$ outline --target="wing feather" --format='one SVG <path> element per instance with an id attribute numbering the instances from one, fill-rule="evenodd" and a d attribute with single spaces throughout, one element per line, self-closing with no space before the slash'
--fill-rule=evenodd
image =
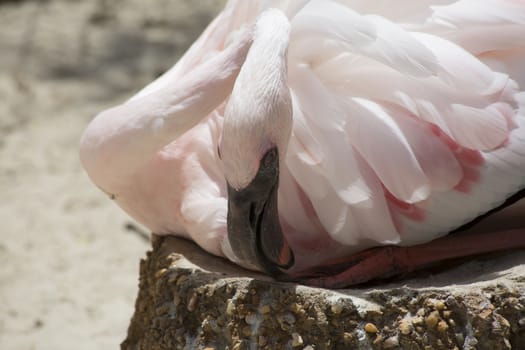
<path id="1" fill-rule="evenodd" d="M 346 103 L 349 122 L 347 126 L 347 132 L 354 146 L 375 172 L 381 181 L 395 197 L 409 203 L 413 203 L 426 199 L 431 191 L 428 180 L 420 166 L 411 147 L 402 131 L 387 112 L 378 104 L 368 100 L 355 98 Z M 385 157 L 385 150 L 389 151 L 389 156 Z"/>
<path id="2" fill-rule="evenodd" d="M 300 187 L 312 200 L 313 207 L 323 226 L 333 238 L 345 244 L 351 244 L 367 238 L 380 242 L 422 242 L 438 236 L 451 227 L 450 219 L 458 225 L 460 213 L 465 210 L 464 219 L 484 210 L 498 191 L 481 193 L 476 184 L 487 177 L 484 162 L 492 162 L 509 174 L 509 188 L 524 182 L 515 177 L 524 167 L 521 147 L 514 147 L 514 156 L 489 157 L 485 155 L 505 147 L 513 129 L 517 128 L 516 115 L 520 85 L 513 80 L 514 72 L 493 70 L 499 63 L 498 57 L 479 53 L 514 46 L 523 29 L 521 12 L 525 6 L 504 4 L 501 0 L 491 0 L 484 4 L 468 0 L 456 1 L 405 1 L 401 12 L 393 10 L 391 2 L 354 0 L 326 1 L 313 0 L 304 6 L 293 19 L 289 60 L 290 84 L 294 98 L 294 138 L 291 142 L 287 162 Z M 387 200 L 388 194 L 417 211 L 427 212 L 425 217 L 412 218 Z M 464 44 L 470 30 L 478 35 L 487 35 L 482 44 Z M 473 154 L 482 160 L 471 164 L 463 154 Z M 413 232 L 427 226 L 433 232 L 422 236 Z M 474 204 L 466 192 L 471 189 L 480 202 Z M 441 211 L 437 210 L 439 203 L 449 205 Z M 520 138 L 523 133 L 516 133 L 512 139 Z M 472 13 L 466 15 L 466 8 L 472 8 Z M 514 39 L 501 39 L 508 34 Z"/>

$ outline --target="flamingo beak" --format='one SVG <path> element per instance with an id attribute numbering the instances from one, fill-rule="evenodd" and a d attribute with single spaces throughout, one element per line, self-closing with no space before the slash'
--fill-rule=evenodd
<path id="1" fill-rule="evenodd" d="M 284 237 L 279 220 L 277 203 L 278 202 L 279 164 L 277 148 L 272 148 L 262 158 L 259 169 L 255 177 L 249 185 L 241 190 L 237 190 L 228 185 L 228 210 L 227 221 L 228 237 L 234 254 L 245 263 L 250 266 L 254 266 L 271 275 L 277 277 L 283 274 L 282 269 L 289 269 L 294 264 L 294 256 Z"/>

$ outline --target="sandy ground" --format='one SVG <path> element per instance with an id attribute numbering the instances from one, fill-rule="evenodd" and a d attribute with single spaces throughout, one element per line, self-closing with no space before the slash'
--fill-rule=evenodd
<path id="1" fill-rule="evenodd" d="M 169 67 L 194 39 L 221 5 L 221 0 L 160 0 L 147 2 L 140 0 L 82 1 L 50 0 L 46 1 L 0 1 L 0 175 L 0 333 L 0 349 L 115 349 L 125 336 L 137 291 L 138 262 L 150 245 L 138 235 L 125 228 L 132 221 L 104 195 L 91 184 L 78 162 L 77 145 L 81 132 L 91 118 L 99 111 L 123 100 Z"/>

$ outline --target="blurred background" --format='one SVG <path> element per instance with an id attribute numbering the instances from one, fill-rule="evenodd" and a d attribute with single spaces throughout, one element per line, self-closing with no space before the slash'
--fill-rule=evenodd
<path id="1" fill-rule="evenodd" d="M 88 180 L 78 161 L 77 151 L 80 135 L 92 117 L 100 111 L 123 101 L 174 64 L 224 4 L 225 0 L 25 0 L 0 1 L 0 223 L 0 350 L 51 349 L 115 349 L 124 338 L 137 292 L 139 262 L 151 244 L 129 227 L 135 224 Z"/>

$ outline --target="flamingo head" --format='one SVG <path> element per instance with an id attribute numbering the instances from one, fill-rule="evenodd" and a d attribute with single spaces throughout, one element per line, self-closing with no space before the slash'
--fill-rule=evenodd
<path id="1" fill-rule="evenodd" d="M 227 225 L 229 244 L 239 263 L 245 266 L 262 270 L 267 273 L 277 275 L 293 264 L 293 254 L 288 246 L 280 225 L 277 204 L 277 193 L 279 181 L 279 168 L 284 158 L 292 127 L 292 107 L 290 93 L 287 83 L 287 51 L 290 25 L 286 16 L 280 11 L 272 9 L 264 12 L 260 15 L 254 28 L 253 44 L 242 67 L 225 110 L 223 129 L 219 150 L 224 169 L 225 178 L 228 185 L 228 208 Z"/>

